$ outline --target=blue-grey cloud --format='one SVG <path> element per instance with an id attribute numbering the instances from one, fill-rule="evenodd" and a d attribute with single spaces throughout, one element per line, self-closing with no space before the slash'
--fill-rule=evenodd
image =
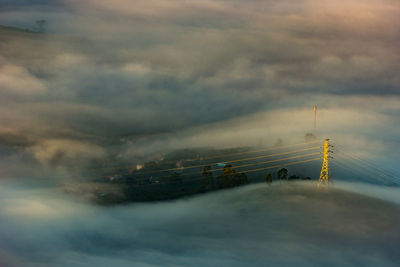
<path id="1" fill-rule="evenodd" d="M 37 20 L 46 19 L 46 35 L 1 27 L 0 71 L 2 115 L 1 141 L 4 145 L 28 147 L 31 152 L 44 147 L 47 141 L 59 144 L 60 154 L 75 154 L 61 145 L 72 142 L 106 151 L 121 151 L 120 156 L 138 154 L 144 151 L 143 147 L 173 148 L 182 145 L 195 146 L 218 143 L 228 146 L 227 142 L 217 142 L 223 139 L 254 144 L 253 138 L 231 138 L 237 131 L 226 137 L 217 127 L 262 114 L 276 114 L 278 119 L 267 115 L 268 121 L 256 122 L 245 127 L 257 128 L 257 123 L 268 125 L 263 133 L 274 132 L 266 143 L 273 143 L 279 134 L 287 136 L 290 131 L 299 138 L 309 128 L 306 116 L 287 124 L 279 123 L 280 119 L 288 119 L 284 110 L 301 110 L 316 103 L 328 110 L 344 109 L 350 112 L 343 116 L 345 128 L 324 128 L 323 133 L 329 136 L 362 136 L 365 140 L 398 143 L 395 134 L 398 121 L 399 44 L 397 12 L 400 6 L 392 1 L 348 1 L 311 3 L 307 1 L 246 1 L 204 1 L 139 1 L 134 5 L 129 1 L 69 1 L 16 2 L 17 8 L 2 8 L 0 24 L 31 29 Z M 350 115 L 369 114 L 361 126 L 351 125 Z M 220 135 L 210 135 L 199 144 L 194 136 L 206 135 L 203 130 L 212 131 Z M 119 140 L 132 135 L 129 145 Z M 385 109 L 387 102 L 392 102 L 390 110 Z M 3 2 L 2 6 L 11 7 L 11 3 Z M 116 144 L 122 147 L 109 149 Z M 185 140 L 178 145 L 177 139 Z"/>
<path id="2" fill-rule="evenodd" d="M 316 191 L 314 185 L 301 183 L 290 184 L 254 185 L 229 191 L 214 193 L 186 200 L 166 203 L 140 204 L 109 208 L 96 207 L 70 200 L 53 189 L 45 191 L 18 186 L 2 184 L 0 191 L 2 203 L 0 210 L 0 239 L 1 263 L 6 266 L 170 266 L 182 265 L 189 266 L 263 266 L 268 265 L 311 266 L 319 265 L 330 266 L 396 266 L 399 256 L 396 250 L 399 244 L 399 211 L 398 196 L 393 203 L 384 188 L 376 187 L 362 188 L 357 195 L 346 190 L 358 186 L 354 184 L 338 184 L 339 189 Z M 385 196 L 388 201 L 371 198 L 371 194 L 378 197 Z M 399 194 L 393 189 L 394 196 Z"/>

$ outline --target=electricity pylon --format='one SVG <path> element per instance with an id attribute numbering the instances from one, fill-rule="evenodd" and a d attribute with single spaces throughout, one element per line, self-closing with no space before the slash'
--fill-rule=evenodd
<path id="1" fill-rule="evenodd" d="M 331 151 L 330 150 L 331 145 L 329 143 L 329 139 L 325 139 L 324 146 L 324 151 L 323 162 L 321 172 L 320 174 L 318 186 L 320 186 L 322 183 L 327 184 L 329 183 L 329 179 L 331 175 L 331 173 L 329 164 L 330 156 Z"/>
<path id="2" fill-rule="evenodd" d="M 317 121 L 316 123 L 317 119 L 317 107 L 318 106 L 314 105 L 314 135 L 315 133 L 317 124 L 316 126 Z"/>

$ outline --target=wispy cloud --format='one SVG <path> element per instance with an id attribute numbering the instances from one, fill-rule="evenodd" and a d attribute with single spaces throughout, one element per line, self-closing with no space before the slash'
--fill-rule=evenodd
<path id="1" fill-rule="evenodd" d="M 3 184 L 0 189 L 1 203 L 0 242 L 1 264 L 8 266 L 150 266 L 171 265 L 241 266 L 245 265 L 260 266 L 281 264 L 297 266 L 326 265 L 336 266 L 353 265 L 374 266 L 378 265 L 395 266 L 399 259 L 397 250 L 400 234 L 398 226 L 399 206 L 391 202 L 387 202 L 368 197 L 371 192 L 375 195 L 388 195 L 381 188 L 371 187 L 356 194 L 337 189 L 316 191 L 314 185 L 296 184 L 256 185 L 169 203 L 141 204 L 110 208 L 94 207 L 62 197 L 56 190 L 36 190 Z M 354 188 L 352 184 L 337 184 L 341 188 Z"/>
<path id="2" fill-rule="evenodd" d="M 143 146 L 173 149 L 185 144 L 189 146 L 209 144 L 222 146 L 253 145 L 259 123 L 268 143 L 274 143 L 278 135 L 286 136 L 287 141 L 299 138 L 309 129 L 309 118 L 305 108 L 318 104 L 328 117 L 321 117 L 321 135 L 334 136 L 356 136 L 373 143 L 396 143 L 395 133 L 398 125 L 399 43 L 398 29 L 400 25 L 397 16 L 400 6 L 392 1 L 297 1 L 201 1 L 136 1 L 134 5 L 128 1 L 40 1 L 15 4 L 9 1 L 3 2 L 0 23 L 30 29 L 37 19 L 46 19 L 47 34 L 35 34 L 2 28 L 0 48 L 1 142 L 12 147 L 16 140 L 23 140 L 30 152 L 49 143 L 76 143 L 87 144 L 106 152 L 118 150 L 122 156 L 154 151 Z M 238 131 L 225 131 L 217 127 L 226 123 L 234 126 Z M 67 147 L 59 147 L 60 154 L 69 154 Z M 297 110 L 301 110 L 292 120 L 288 114 Z M 245 124 L 246 130 L 240 127 L 249 117 L 252 123 Z M 260 121 L 251 120 L 262 113 Z M 128 136 L 132 136 L 128 143 L 123 141 Z M 204 131 L 219 133 L 212 136 Z M 195 136 L 208 136 L 201 140 Z"/>

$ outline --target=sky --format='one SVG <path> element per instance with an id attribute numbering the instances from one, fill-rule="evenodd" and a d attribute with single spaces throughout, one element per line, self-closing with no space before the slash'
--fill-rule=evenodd
<path id="1" fill-rule="evenodd" d="M 159 0 L 130 2 L 126 0 L 106 1 L 45 0 L 41 1 L 0 1 L 0 24 L 38 32 L 37 20 L 46 20 L 42 34 L 26 33 L 2 28 L 0 38 L 0 103 L 0 140 L 6 164 L 3 175 L 20 176 L 10 166 L 19 159 L 46 168 L 58 167 L 66 169 L 108 159 L 141 161 L 173 149 L 208 146 L 222 147 L 273 145 L 279 137 L 288 144 L 302 140 L 305 133 L 312 131 L 313 105 L 318 105 L 317 135 L 321 138 L 330 138 L 335 142 L 392 167 L 397 167 L 392 159 L 399 155 L 399 62 L 400 22 L 398 18 L 400 3 L 390 0 L 310 1 L 304 0 L 266 1 L 193 1 Z"/>

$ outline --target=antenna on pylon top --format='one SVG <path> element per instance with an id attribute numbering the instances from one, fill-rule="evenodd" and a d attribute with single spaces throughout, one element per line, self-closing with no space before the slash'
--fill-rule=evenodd
<path id="1" fill-rule="evenodd" d="M 318 106 L 314 105 L 314 132 L 316 130 L 316 126 L 317 114 L 317 107 Z"/>

